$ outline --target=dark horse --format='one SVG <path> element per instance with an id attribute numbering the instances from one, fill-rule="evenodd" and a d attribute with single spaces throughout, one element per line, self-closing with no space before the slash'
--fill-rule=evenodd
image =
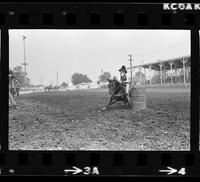
<path id="1" fill-rule="evenodd" d="M 45 92 L 48 91 L 52 90 L 53 88 L 53 86 L 51 85 L 45 87 Z"/>
<path id="2" fill-rule="evenodd" d="M 55 86 L 53 87 L 54 91 L 58 91 L 60 88 L 60 86 Z"/>
<path id="3" fill-rule="evenodd" d="M 103 108 L 98 112 L 100 112 L 105 110 L 110 106 L 115 103 L 119 101 L 123 101 L 124 103 L 125 104 L 129 106 L 130 108 L 131 106 L 129 102 L 128 95 L 128 93 L 126 91 L 125 86 L 124 84 L 114 79 L 112 80 L 108 79 L 109 85 L 108 84 L 109 91 L 109 95 L 110 93 L 111 97 L 108 104 Z"/>

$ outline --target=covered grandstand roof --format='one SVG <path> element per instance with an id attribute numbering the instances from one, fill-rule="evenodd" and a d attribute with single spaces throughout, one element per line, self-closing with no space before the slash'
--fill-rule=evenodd
<path id="1" fill-rule="evenodd" d="M 172 66 L 173 69 L 182 68 L 183 66 L 182 62 L 181 60 L 185 58 L 187 60 L 186 63 L 186 67 L 190 67 L 191 63 L 191 61 L 190 56 L 186 55 L 188 56 L 184 56 L 173 58 L 168 59 L 164 60 L 158 60 L 152 63 L 149 63 L 137 65 L 132 67 L 133 68 L 143 67 L 144 68 L 149 68 L 151 65 L 151 69 L 156 70 L 160 70 L 159 62 L 162 63 L 163 63 L 163 69 L 166 70 L 170 69 L 170 64 L 167 62 L 172 61 L 174 62 Z M 126 68 L 129 69 L 130 69 L 130 67 Z"/>

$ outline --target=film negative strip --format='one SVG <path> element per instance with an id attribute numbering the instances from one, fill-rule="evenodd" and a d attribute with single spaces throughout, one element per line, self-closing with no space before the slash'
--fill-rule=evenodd
<path id="1" fill-rule="evenodd" d="M 18 4 L 9 3 L 0 3 L 1 62 L 1 87 L 0 140 L 1 144 L 0 155 L 0 175 L 46 175 L 79 176 L 189 176 L 195 177 L 200 176 L 199 127 L 199 80 L 200 72 L 199 68 L 200 4 L 184 3 L 159 3 L 155 4 L 125 3 L 25 3 Z"/>

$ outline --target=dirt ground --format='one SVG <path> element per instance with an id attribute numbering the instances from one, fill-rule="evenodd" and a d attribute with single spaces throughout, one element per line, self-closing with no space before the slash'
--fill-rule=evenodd
<path id="1" fill-rule="evenodd" d="M 98 110 L 105 106 L 109 98 L 108 90 L 100 90 L 96 89 L 92 90 L 66 91 L 59 92 L 37 93 L 25 94 L 15 99 L 21 110 L 16 110 L 12 108 L 9 109 L 9 146 L 10 150 L 125 150 L 141 150 L 150 151 L 173 150 L 179 151 L 190 150 L 190 92 L 189 88 L 172 88 L 166 89 L 158 88 L 146 89 L 147 101 L 147 109 L 142 111 L 134 111 L 127 108 L 121 103 L 114 104 L 108 111 L 99 113 Z"/>

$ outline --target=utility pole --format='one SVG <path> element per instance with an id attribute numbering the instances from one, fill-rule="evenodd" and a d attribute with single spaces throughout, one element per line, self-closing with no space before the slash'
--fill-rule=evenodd
<path id="1" fill-rule="evenodd" d="M 42 84 L 42 76 L 41 78 L 41 86 Z"/>
<path id="2" fill-rule="evenodd" d="M 23 39 L 24 53 L 24 63 L 21 64 L 24 66 L 24 86 L 26 87 L 27 82 L 26 84 L 26 78 L 27 72 L 26 71 L 26 67 L 28 64 L 26 62 L 26 57 L 25 46 L 25 42 L 26 36 L 23 35 Z"/>
<path id="3" fill-rule="evenodd" d="M 57 73 L 57 87 L 58 85 L 58 71 Z"/>
<path id="4" fill-rule="evenodd" d="M 160 61 L 162 60 L 158 60 L 158 63 L 160 67 L 160 83 L 162 86 L 163 82 L 163 71 L 162 73 L 163 65 L 164 63 Z"/>
<path id="5" fill-rule="evenodd" d="M 130 54 L 131 55 L 127 55 L 129 56 L 130 66 L 131 79 L 131 86 L 132 84 L 132 80 L 133 82 L 132 78 L 133 80 L 132 75 L 132 55 Z"/>
<path id="6" fill-rule="evenodd" d="M 102 68 L 101 72 L 101 76 L 99 82 L 99 86 L 102 87 L 100 86 L 102 81 L 101 79 L 103 79 L 103 75 L 104 73 Z"/>
<path id="7" fill-rule="evenodd" d="M 139 82 L 141 86 L 143 82 L 142 77 L 142 71 L 143 65 L 142 67 L 143 63 L 143 60 L 141 60 L 141 66 L 139 68 L 139 74 L 140 82 Z"/>

